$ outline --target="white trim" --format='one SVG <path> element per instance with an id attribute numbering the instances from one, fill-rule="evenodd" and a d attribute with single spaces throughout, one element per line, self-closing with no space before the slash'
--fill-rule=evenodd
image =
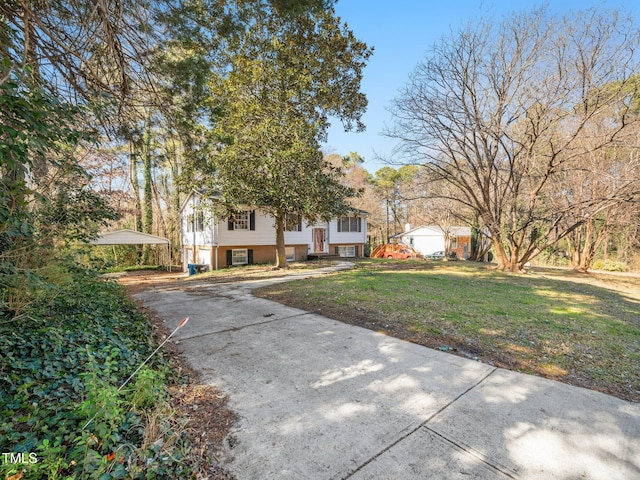
<path id="1" fill-rule="evenodd" d="M 355 257 L 356 255 L 356 246 L 354 245 L 341 245 L 337 247 L 339 256 L 344 257 Z"/>
<path id="2" fill-rule="evenodd" d="M 145 233 L 135 231 L 127 229 L 109 232 L 99 235 L 97 239 L 91 241 L 90 243 L 98 245 L 122 245 L 131 244 L 135 245 L 144 244 L 170 244 L 169 239 Z"/>
<path id="3" fill-rule="evenodd" d="M 244 248 L 246 249 L 232 249 L 232 265 L 247 265 L 248 263 L 248 249 Z M 236 252 L 244 252 L 244 255 L 245 261 L 241 262 L 236 262 L 235 260 Z"/>
<path id="4" fill-rule="evenodd" d="M 233 226 L 234 226 L 233 230 L 239 230 L 246 231 L 250 230 L 250 219 L 251 215 L 250 211 L 246 210 L 241 210 L 243 211 L 238 212 L 233 215 Z M 241 218 L 237 218 L 240 216 Z"/>

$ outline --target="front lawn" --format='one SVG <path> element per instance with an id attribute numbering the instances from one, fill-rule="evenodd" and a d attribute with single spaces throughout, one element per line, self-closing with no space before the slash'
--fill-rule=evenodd
<path id="1" fill-rule="evenodd" d="M 420 344 L 465 356 L 498 366 L 534 374 L 601 391 L 632 401 L 640 400 L 640 278 L 599 274 L 584 275 L 563 270 L 537 269 L 526 275 L 507 274 L 494 271 L 481 264 L 461 262 L 365 260 L 353 269 L 317 278 L 266 287 L 257 291 L 256 295 L 315 312 Z"/>

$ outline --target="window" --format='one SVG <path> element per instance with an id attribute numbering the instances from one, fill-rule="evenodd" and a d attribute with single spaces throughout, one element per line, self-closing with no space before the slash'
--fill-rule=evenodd
<path id="1" fill-rule="evenodd" d="M 285 231 L 302 231 L 302 217 L 297 214 L 286 214 L 285 219 Z"/>
<path id="2" fill-rule="evenodd" d="M 451 237 L 450 248 L 453 249 L 457 249 L 458 247 L 458 237 L 453 237 L 452 239 Z"/>
<path id="3" fill-rule="evenodd" d="M 295 261 L 295 247 L 286 247 L 286 259 L 288 262 L 292 262 Z"/>
<path id="4" fill-rule="evenodd" d="M 189 233 L 193 232 L 193 222 L 194 216 L 192 215 L 187 215 L 186 219 L 185 217 L 186 227 L 186 231 Z"/>
<path id="5" fill-rule="evenodd" d="M 342 217 L 337 221 L 338 232 L 362 232 L 362 217 Z"/>
<path id="6" fill-rule="evenodd" d="M 342 257 L 355 257 L 356 255 L 356 248 L 353 244 L 349 246 L 338 246 L 337 249 L 337 253 Z"/>
<path id="7" fill-rule="evenodd" d="M 249 214 L 246 210 L 242 212 L 239 212 L 234 215 L 233 220 L 233 226 L 234 230 L 249 230 Z"/>
<path id="8" fill-rule="evenodd" d="M 195 215 L 195 231 L 198 232 L 203 232 L 204 230 L 204 212 L 200 211 Z"/>
<path id="9" fill-rule="evenodd" d="M 226 252 L 226 266 L 245 265 L 251 265 L 254 263 L 253 256 L 253 249 L 227 249 Z"/>
<path id="10" fill-rule="evenodd" d="M 244 265 L 248 264 L 248 250 L 246 249 L 233 249 L 232 252 L 232 265 Z"/>
<path id="11" fill-rule="evenodd" d="M 230 216 L 228 222 L 228 230 L 255 230 L 255 211 L 240 211 Z"/>

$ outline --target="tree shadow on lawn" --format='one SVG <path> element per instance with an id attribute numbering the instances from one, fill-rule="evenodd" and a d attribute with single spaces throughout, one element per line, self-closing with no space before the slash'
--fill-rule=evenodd
<path id="1" fill-rule="evenodd" d="M 640 402 L 640 372 L 634 366 L 640 364 L 640 301 L 631 293 L 615 291 L 615 279 L 606 286 L 587 284 L 589 275 L 577 274 L 570 276 L 560 270 L 562 278 L 551 277 L 556 271 L 521 275 L 496 272 L 481 266 L 466 263 L 376 262 L 334 276 L 259 290 L 257 295 L 416 343 L 510 369 L 534 374 L 611 394 L 630 401 Z"/>

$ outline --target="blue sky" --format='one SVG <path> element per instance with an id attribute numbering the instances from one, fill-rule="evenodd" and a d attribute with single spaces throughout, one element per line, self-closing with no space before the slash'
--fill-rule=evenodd
<path id="1" fill-rule="evenodd" d="M 387 109 L 392 100 L 406 83 L 410 74 L 424 57 L 430 47 L 449 31 L 474 18 L 488 14 L 498 18 L 510 11 L 528 10 L 541 3 L 528 0 L 491 1 L 471 0 L 440 1 L 428 0 L 339 0 L 336 6 L 336 12 L 360 40 L 376 48 L 364 72 L 362 91 L 367 95 L 369 106 L 363 119 L 367 129 L 361 133 L 345 133 L 339 121 L 335 120 L 329 131 L 328 142 L 323 147 L 326 153 L 337 153 L 344 156 L 352 150 L 365 157 L 365 168 L 372 173 L 385 165 L 376 156 L 391 160 L 394 141 L 381 135 L 385 125 L 392 121 Z M 633 13 L 636 23 L 640 18 L 640 3 L 635 0 L 605 2 L 590 0 L 552 0 L 546 3 L 552 13 L 561 14 L 571 11 L 602 5 L 606 8 L 615 8 Z"/>

